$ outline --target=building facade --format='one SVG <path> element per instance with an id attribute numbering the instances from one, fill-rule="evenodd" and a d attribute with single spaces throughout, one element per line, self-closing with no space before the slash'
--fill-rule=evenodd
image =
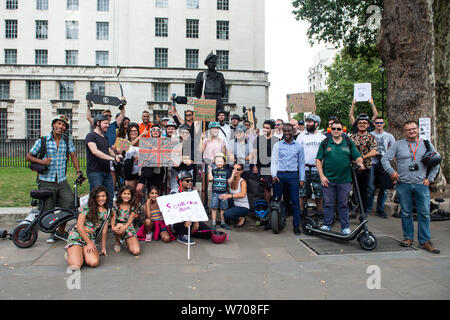
<path id="1" fill-rule="evenodd" d="M 326 66 L 330 66 L 333 62 L 337 51 L 333 49 L 325 49 L 316 54 L 313 59 L 313 65 L 309 68 L 308 73 L 308 82 L 309 92 L 313 92 L 325 90 L 328 88 L 326 83 L 327 77 L 327 73 L 325 69 Z"/>
<path id="2" fill-rule="evenodd" d="M 219 57 L 217 69 L 224 74 L 227 87 L 227 92 L 224 102 L 226 112 L 242 114 L 242 106 L 250 107 L 255 106 L 257 119 L 265 119 L 271 117 L 268 105 L 268 75 L 264 70 L 264 2 L 259 0 L 161 0 L 131 1 L 109 0 L 1 0 L 0 45 L 0 138 L 34 138 L 50 133 L 51 119 L 58 114 L 65 113 L 71 118 L 71 133 L 74 138 L 83 139 L 90 129 L 86 116 L 86 92 L 120 97 L 116 66 L 121 66 L 120 80 L 127 100 L 126 115 L 133 121 L 141 121 L 142 110 L 148 110 L 154 115 L 165 115 L 170 104 L 168 97 L 172 94 L 192 96 L 195 79 L 198 73 L 206 68 L 203 60 L 213 50 Z M 114 114 L 119 111 L 115 107 L 94 105 L 94 115 L 109 107 Z M 193 106 L 179 105 L 179 114 Z"/>

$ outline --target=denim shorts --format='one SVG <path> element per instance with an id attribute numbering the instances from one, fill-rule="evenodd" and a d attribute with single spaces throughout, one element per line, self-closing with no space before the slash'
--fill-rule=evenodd
<path id="1" fill-rule="evenodd" d="M 315 198 L 323 198 L 323 193 L 322 186 L 319 173 L 316 171 L 311 170 L 306 170 L 305 173 L 305 182 L 303 188 L 300 189 L 299 196 L 303 198 L 303 197 L 307 197 L 310 198 L 312 194 L 313 191 L 314 193 Z"/>
<path id="2" fill-rule="evenodd" d="M 224 210 L 228 209 L 228 199 L 221 200 L 219 197 L 221 194 L 213 192 L 211 197 L 210 208 L 213 209 L 217 209 Z"/>

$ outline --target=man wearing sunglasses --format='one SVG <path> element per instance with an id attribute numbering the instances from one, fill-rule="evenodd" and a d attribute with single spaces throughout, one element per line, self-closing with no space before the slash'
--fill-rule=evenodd
<path id="1" fill-rule="evenodd" d="M 377 155 L 372 158 L 372 165 L 370 171 L 370 179 L 368 184 L 367 205 L 366 211 L 368 215 L 372 209 L 377 184 L 380 184 L 380 188 L 377 199 L 376 214 L 381 217 L 386 218 L 388 217 L 384 210 L 385 202 L 388 188 L 391 187 L 389 175 L 383 169 L 380 159 L 386 154 L 388 149 L 395 143 L 395 139 L 392 134 L 384 131 L 384 118 L 379 116 L 375 120 L 375 130 L 370 133 L 374 136 L 377 142 Z"/>
<path id="2" fill-rule="evenodd" d="M 278 118 L 275 122 L 274 130 L 273 135 L 274 136 L 279 139 L 282 139 L 283 135 L 282 126 L 283 128 L 283 120 L 279 119 Z"/>

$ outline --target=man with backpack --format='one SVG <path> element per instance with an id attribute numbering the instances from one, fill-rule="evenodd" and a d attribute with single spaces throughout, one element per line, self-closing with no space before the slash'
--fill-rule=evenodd
<path id="1" fill-rule="evenodd" d="M 331 127 L 331 131 L 332 137 L 322 141 L 317 153 L 316 160 L 316 165 L 323 188 L 324 204 L 323 212 L 324 216 L 322 229 L 329 232 L 333 223 L 335 204 L 337 199 L 339 216 L 341 223 L 341 231 L 345 234 L 350 234 L 348 199 L 352 186 L 352 181 L 351 164 L 353 160 L 361 167 L 359 168 L 364 169 L 363 160 L 354 143 L 347 137 L 343 138 L 343 125 L 339 120 L 335 120 Z"/>
<path id="2" fill-rule="evenodd" d="M 42 169 L 38 176 L 37 181 L 39 190 L 53 190 L 55 196 L 44 199 L 44 212 L 55 208 L 57 203 L 59 207 L 71 209 L 74 209 L 74 196 L 71 188 L 66 179 L 67 163 L 69 156 L 78 175 L 82 175 L 77 157 L 75 152 L 75 148 L 73 143 L 66 133 L 69 127 L 69 119 L 64 115 L 57 115 L 52 122 L 52 132 L 47 136 L 43 136 L 35 142 L 32 148 L 26 156 L 26 160 L 32 164 L 39 165 Z M 54 234 L 51 234 L 47 242 L 54 243 L 56 239 L 67 240 L 68 233 L 64 231 L 66 224 L 62 224 Z"/>
<path id="3" fill-rule="evenodd" d="M 414 242 L 414 226 L 412 214 L 414 200 L 417 210 L 418 234 L 419 247 L 437 255 L 440 251 L 432 246 L 430 230 L 430 195 L 429 186 L 434 180 L 437 175 L 440 168 L 440 156 L 436 153 L 433 145 L 427 140 L 419 139 L 419 132 L 418 124 L 414 121 L 406 121 L 403 126 L 403 130 L 404 138 L 394 143 L 394 144 L 381 159 L 381 163 L 395 184 L 398 197 L 400 202 L 402 226 L 404 238 L 400 245 L 406 247 L 410 247 Z M 390 162 L 397 158 L 397 172 L 392 168 Z"/>

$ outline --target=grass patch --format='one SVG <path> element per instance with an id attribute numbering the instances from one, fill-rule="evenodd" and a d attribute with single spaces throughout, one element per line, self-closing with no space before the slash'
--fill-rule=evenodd
<path id="1" fill-rule="evenodd" d="M 0 168 L 0 207 L 29 207 L 31 199 L 29 195 L 31 190 L 37 189 L 36 178 L 37 174 L 28 168 Z M 76 173 L 74 169 L 69 168 L 67 174 L 67 179 L 71 187 L 73 187 L 73 183 L 76 178 Z M 81 196 L 89 193 L 89 184 L 86 178 L 82 186 L 78 190 L 79 196 Z"/>

